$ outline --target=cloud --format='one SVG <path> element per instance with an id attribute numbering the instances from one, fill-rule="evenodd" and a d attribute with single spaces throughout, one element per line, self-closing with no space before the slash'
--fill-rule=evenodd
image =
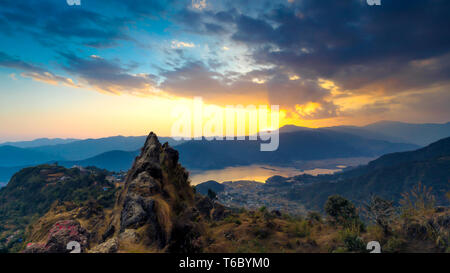
<path id="1" fill-rule="evenodd" d="M 300 1 L 260 1 L 256 3 L 249 1 L 226 1 L 221 5 L 216 2 L 212 4 L 219 9 L 199 12 L 182 10 L 179 22 L 192 31 L 204 35 L 219 35 L 230 45 L 244 45 L 250 58 L 255 66 L 269 67 L 268 74 L 249 77 L 252 73 L 246 72 L 231 80 L 222 75 L 214 75 L 214 70 L 206 70 L 201 73 L 191 73 L 188 77 L 170 80 L 165 83 L 174 92 L 188 93 L 191 84 L 199 94 L 202 90 L 198 82 L 210 83 L 204 93 L 210 93 L 212 83 L 221 84 L 215 89 L 216 95 L 244 92 L 252 93 L 264 89 L 271 103 L 276 103 L 295 109 L 306 118 L 322 118 L 348 115 L 337 102 L 337 98 L 367 96 L 378 102 L 368 101 L 360 104 L 360 111 L 372 116 L 389 109 L 389 103 L 396 107 L 396 101 L 387 101 L 413 92 L 421 94 L 425 101 L 430 88 L 446 86 L 450 83 L 450 37 L 447 32 L 450 26 L 447 12 L 450 8 L 450 2 L 443 0 L 419 1 L 385 1 L 381 7 L 375 8 L 367 5 L 364 1 L 304 0 Z M 320 86 L 320 79 L 330 80 L 339 89 L 338 93 Z M 206 23 L 221 25 L 221 30 L 211 34 L 206 27 Z M 245 81 L 249 90 L 231 91 Z M 189 69 L 174 70 L 174 76 L 181 72 L 186 73 Z M 262 73 L 259 68 L 254 68 L 254 74 Z M 226 88 L 218 88 L 225 84 Z"/>
<path id="2" fill-rule="evenodd" d="M 41 72 L 45 72 L 45 70 L 39 67 L 29 63 L 23 61 L 15 57 L 9 55 L 3 52 L 0 52 L 0 66 L 10 68 L 40 73 Z"/>
<path id="3" fill-rule="evenodd" d="M 76 55 L 68 53 L 62 53 L 66 63 L 63 68 L 69 73 L 77 76 L 80 81 L 100 91 L 117 94 L 126 93 L 136 95 L 150 95 L 156 93 L 156 76 L 150 74 L 140 73 L 132 73 L 130 68 L 126 68 L 118 62 L 104 59 L 94 55 L 87 58 L 82 58 Z"/>
<path id="4" fill-rule="evenodd" d="M 207 5 L 206 0 L 192 0 L 192 7 L 195 9 L 201 10 L 205 8 L 206 8 Z"/>
<path id="5" fill-rule="evenodd" d="M 55 85 L 62 84 L 71 87 L 76 87 L 74 88 L 82 87 L 81 85 L 74 83 L 72 79 L 69 78 L 56 75 L 50 72 L 41 72 L 43 73 L 35 72 L 24 72 L 20 74 L 22 75 L 20 76 L 25 77 L 33 79 L 33 80 L 49 84 Z"/>
<path id="6" fill-rule="evenodd" d="M 313 102 L 319 107 L 314 111 L 309 111 L 308 114 L 302 113 L 303 118 L 319 118 L 336 116 L 339 108 L 331 102 L 326 99 L 330 96 L 330 90 L 321 87 L 319 81 L 297 79 L 293 80 L 289 80 L 289 75 L 283 71 L 265 69 L 251 72 L 244 74 L 214 72 L 208 66 L 201 62 L 188 62 L 182 66 L 170 71 L 165 71 L 161 74 L 165 79 L 159 87 L 163 90 L 177 96 L 188 97 L 201 96 L 208 102 L 222 105 L 229 104 L 250 103 L 255 104 L 259 103 L 266 104 L 268 103 L 277 105 L 295 112 L 301 109 L 300 105 Z"/>
<path id="7" fill-rule="evenodd" d="M 31 79 L 49 84 L 57 85 L 58 84 L 63 84 L 67 86 L 74 87 L 81 87 L 81 86 L 73 82 L 73 80 L 69 78 L 57 75 L 33 64 L 28 63 L 21 60 L 15 57 L 13 57 L 2 52 L 0 52 L 0 66 L 5 67 L 12 68 L 18 70 L 25 71 L 19 75 L 23 77 L 31 78 Z M 14 73 L 10 74 L 11 78 L 16 79 L 16 75 Z"/>
<path id="8" fill-rule="evenodd" d="M 424 103 L 415 105 L 418 113 L 429 111 L 430 102 L 443 95 L 443 91 L 433 91 L 450 85 L 450 37 L 447 33 L 450 25 L 447 13 L 450 8 L 450 1 L 443 0 L 384 1 L 381 7 L 372 7 L 360 0 L 337 1 L 333 0 L 306 0 L 298 1 L 276 0 L 243 1 L 225 0 L 146 1 L 142 0 L 120 1 L 99 0 L 77 8 L 67 6 L 64 2 L 31 0 L 26 2 L 5 0 L 0 7 L 0 33 L 11 35 L 29 34 L 44 45 L 66 49 L 79 55 L 69 53 L 61 54 L 63 71 L 76 79 L 79 84 L 105 92 L 119 94 L 124 93 L 140 95 L 151 94 L 157 90 L 184 97 L 202 96 L 207 100 L 222 104 L 254 101 L 280 105 L 303 119 L 321 119 L 354 115 L 378 115 L 409 106 L 421 99 Z M 157 75 L 136 72 L 137 68 L 125 65 L 118 59 L 102 58 L 105 48 L 119 45 L 124 41 L 136 42 L 132 34 L 135 30 L 146 34 L 160 31 L 169 36 L 170 45 L 163 48 L 164 60 L 153 65 L 161 70 Z M 0 53 L 0 66 L 23 71 L 22 76 L 50 83 L 71 84 L 71 80 L 40 66 Z M 188 52 L 187 48 L 199 47 L 200 42 L 207 49 Z M 127 54 L 126 49 L 118 47 L 117 52 Z M 175 40 L 182 31 L 183 41 Z M 77 48 L 74 44 L 95 48 Z"/>
<path id="9" fill-rule="evenodd" d="M 8 55 L 0 51 L 0 66 L 11 68 L 23 71 L 20 75 L 23 77 L 30 78 L 36 81 L 54 85 L 61 84 L 76 88 L 91 88 L 101 92 L 117 94 L 125 93 L 139 96 L 152 95 L 161 91 L 157 89 L 156 76 L 150 74 L 140 73 L 132 73 L 130 68 L 124 67 L 119 63 L 114 61 L 108 60 L 96 55 L 92 55 L 87 58 L 82 58 L 70 53 L 60 53 L 66 63 L 62 68 L 67 72 L 77 77 L 79 83 L 76 83 L 70 78 L 55 74 L 43 68 Z"/>
<path id="10" fill-rule="evenodd" d="M 191 48 L 195 47 L 195 44 L 193 43 L 191 43 L 180 41 L 175 40 L 171 42 L 171 47 L 174 48 L 182 48 L 186 47 Z"/>

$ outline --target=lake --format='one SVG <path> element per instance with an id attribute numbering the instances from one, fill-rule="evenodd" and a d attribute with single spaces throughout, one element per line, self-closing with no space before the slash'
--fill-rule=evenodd
<path id="1" fill-rule="evenodd" d="M 324 168 L 316 168 L 308 170 L 304 170 L 288 167 L 277 167 L 262 165 L 252 165 L 248 166 L 230 167 L 224 169 L 203 171 L 191 171 L 191 183 L 194 185 L 210 180 L 214 180 L 220 182 L 228 181 L 247 180 L 265 182 L 270 176 L 279 175 L 286 177 L 290 177 L 303 174 L 317 175 L 322 174 L 332 174 L 341 170 L 341 168 L 328 169 Z M 346 166 L 338 166 L 342 168 Z"/>

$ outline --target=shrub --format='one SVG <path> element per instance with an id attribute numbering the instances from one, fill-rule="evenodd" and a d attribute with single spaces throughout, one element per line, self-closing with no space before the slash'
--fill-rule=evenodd
<path id="1" fill-rule="evenodd" d="M 350 201 L 338 195 L 334 195 L 329 197 L 325 204 L 325 211 L 331 218 L 333 222 L 339 224 L 343 225 L 347 225 L 356 219 L 359 219 L 359 217 L 355 207 Z"/>
<path id="2" fill-rule="evenodd" d="M 401 252 L 403 251 L 406 245 L 406 241 L 404 239 L 397 237 L 390 237 L 383 249 L 381 250 L 384 252 L 396 253 Z"/>
<path id="3" fill-rule="evenodd" d="M 308 212 L 307 216 L 307 220 L 311 222 L 319 222 L 319 224 L 322 220 L 322 215 L 320 213 L 313 211 L 309 211 L 311 212 Z"/>
<path id="4" fill-rule="evenodd" d="M 366 245 L 359 235 L 359 233 L 347 228 L 347 229 L 342 230 L 340 233 L 341 239 L 343 242 L 347 250 L 351 252 L 365 252 L 366 250 Z"/>
<path id="5" fill-rule="evenodd" d="M 254 231 L 254 235 L 259 239 L 264 239 L 268 238 L 271 234 L 271 230 L 267 228 L 258 228 Z"/>
<path id="6" fill-rule="evenodd" d="M 301 221 L 298 225 L 298 222 L 295 226 L 295 234 L 296 236 L 301 238 L 303 237 L 307 237 L 310 235 L 311 229 L 307 221 Z"/>

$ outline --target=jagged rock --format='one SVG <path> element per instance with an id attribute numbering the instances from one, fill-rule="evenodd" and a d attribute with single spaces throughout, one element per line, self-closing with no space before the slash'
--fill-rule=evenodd
<path id="1" fill-rule="evenodd" d="M 26 253 L 67 253 L 72 250 L 67 248 L 68 243 L 72 241 L 78 242 L 80 244 L 81 252 L 85 252 L 88 246 L 89 233 L 82 227 L 78 221 L 74 220 L 64 220 L 56 222 L 50 230 L 47 239 L 46 243 L 42 244 L 29 244 L 24 251 Z"/>
<path id="2" fill-rule="evenodd" d="M 116 209 L 120 211 L 119 220 L 113 220 L 119 231 L 116 236 L 124 236 L 125 230 L 145 230 L 145 235 L 140 242 L 145 245 L 155 244 L 162 249 L 168 244 L 171 238 L 175 219 L 185 211 L 190 211 L 194 205 L 194 193 L 188 182 L 188 172 L 178 163 L 179 157 L 178 152 L 170 147 L 167 143 L 161 145 L 154 133 L 150 133 L 140 154 L 136 159 L 126 178 L 124 189 L 121 193 L 116 204 Z"/>
<path id="3" fill-rule="evenodd" d="M 113 235 L 114 235 L 115 229 L 115 227 L 111 222 L 108 227 L 104 233 L 103 232 L 102 238 L 102 242 L 105 242 L 106 240 L 107 239 Z"/>
<path id="4" fill-rule="evenodd" d="M 125 242 L 132 243 L 134 244 L 139 242 L 140 240 L 139 236 L 135 231 L 130 229 L 126 229 L 124 232 L 120 233 L 119 238 L 120 242 Z"/>
<path id="5" fill-rule="evenodd" d="M 26 247 L 26 249 L 22 252 L 27 253 L 45 253 L 45 244 L 43 243 L 29 243 Z"/>
<path id="6" fill-rule="evenodd" d="M 112 238 L 107 241 L 97 246 L 91 250 L 89 251 L 92 253 L 115 253 L 118 251 L 119 245 L 119 240 L 116 238 Z"/>
<path id="7" fill-rule="evenodd" d="M 143 225 L 149 221 L 155 219 L 155 216 L 153 212 L 154 206 L 154 202 L 153 198 L 149 197 L 145 198 L 139 195 L 131 193 L 126 197 L 121 215 L 121 232 L 127 228 L 137 228 Z"/>

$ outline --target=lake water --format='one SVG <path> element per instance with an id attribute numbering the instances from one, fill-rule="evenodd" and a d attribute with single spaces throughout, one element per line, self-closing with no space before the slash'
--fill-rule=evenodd
<path id="1" fill-rule="evenodd" d="M 284 167 L 277 167 L 261 165 L 252 165 L 250 166 L 229 167 L 227 168 L 218 170 L 198 171 L 191 171 L 190 177 L 193 185 L 195 185 L 210 180 L 214 180 L 220 182 L 228 181 L 247 180 L 265 182 L 270 176 L 278 175 L 286 177 L 290 177 L 303 174 L 317 175 L 322 174 L 332 174 L 341 170 L 341 168 L 333 169 L 318 168 L 307 170 L 302 170 L 294 168 Z"/>

